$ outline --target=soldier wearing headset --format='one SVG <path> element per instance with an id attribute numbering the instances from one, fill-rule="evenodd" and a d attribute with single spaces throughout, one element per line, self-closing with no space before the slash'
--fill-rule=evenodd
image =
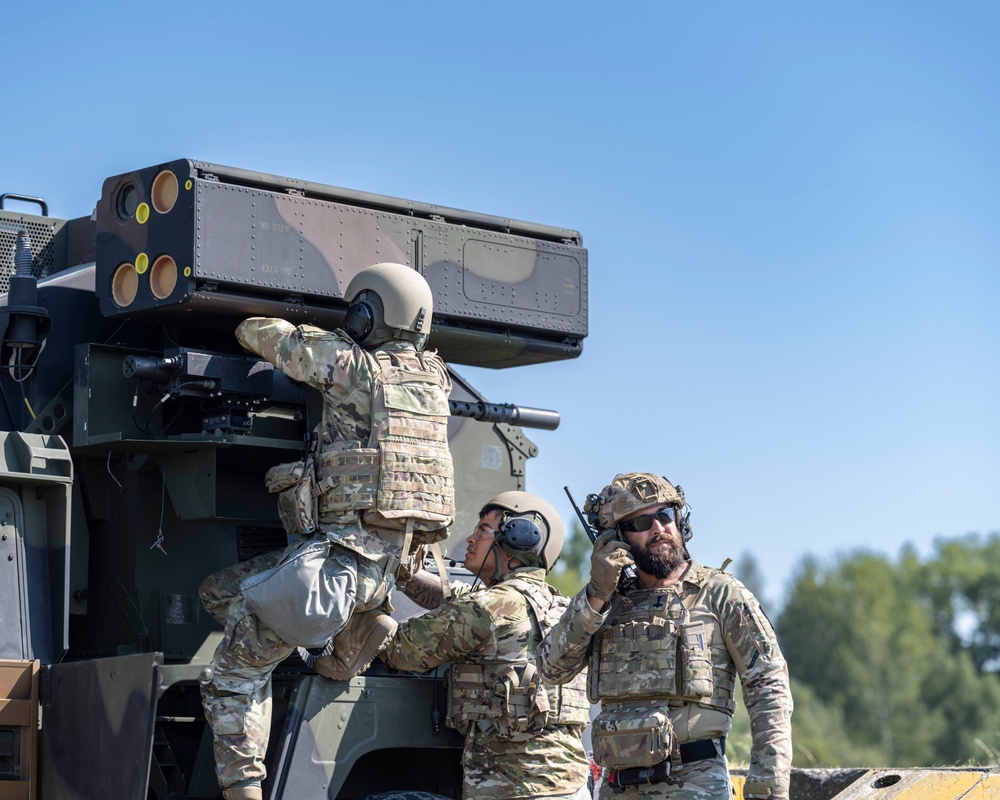
<path id="1" fill-rule="evenodd" d="M 733 795 L 725 754 L 726 736 L 731 728 L 737 675 L 751 722 L 752 748 L 743 797 L 788 800 L 791 757 L 791 697 L 787 668 L 771 626 L 752 593 L 729 573 L 700 565 L 689 556 L 686 545 L 692 532 L 682 488 L 653 473 L 631 473 L 618 476 L 598 494 L 589 494 L 585 507 L 592 525 L 603 531 L 594 544 L 590 583 L 571 602 L 569 608 L 538 648 L 538 664 L 544 678 L 556 682 L 574 680 L 583 668 L 589 668 L 588 692 L 593 702 L 601 701 L 601 712 L 591 729 L 595 760 L 605 769 L 600 799 L 731 800 Z M 636 571 L 636 579 L 621 580 L 627 569 Z"/>
<path id="2" fill-rule="evenodd" d="M 545 581 L 546 573 L 555 565 L 564 540 L 563 524 L 551 504 L 527 492 L 513 491 L 497 495 L 481 510 L 478 525 L 468 538 L 464 566 L 483 581 L 484 587 L 456 586 L 454 595 L 447 599 L 439 577 L 421 569 L 402 587 L 407 596 L 432 611 L 403 622 L 380 657 L 393 668 L 422 672 L 453 659 L 448 672 L 449 703 L 446 723 L 466 735 L 463 756 L 463 800 L 493 800 L 538 797 L 572 799 L 590 798 L 586 787 L 589 769 L 580 734 L 590 720 L 583 675 L 559 687 L 542 682 L 535 668 L 535 648 L 566 607 L 567 600 Z"/>

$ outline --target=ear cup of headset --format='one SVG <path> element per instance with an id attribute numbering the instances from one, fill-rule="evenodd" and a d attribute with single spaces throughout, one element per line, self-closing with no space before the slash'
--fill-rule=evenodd
<path id="1" fill-rule="evenodd" d="M 343 329 L 355 343 L 361 344 L 371 333 L 374 327 L 375 315 L 370 304 L 363 302 L 355 302 L 349 308 L 343 324 Z"/>
<path id="2" fill-rule="evenodd" d="M 684 542 L 688 542 L 692 537 L 693 533 L 690 522 L 691 512 L 690 508 L 685 506 L 678 515 L 678 528 Z"/>
<path id="3" fill-rule="evenodd" d="M 532 551 L 540 545 L 542 538 L 542 532 L 536 523 L 531 519 L 524 517 L 509 517 L 501 523 L 498 529 L 504 544 L 512 549 L 527 552 Z"/>

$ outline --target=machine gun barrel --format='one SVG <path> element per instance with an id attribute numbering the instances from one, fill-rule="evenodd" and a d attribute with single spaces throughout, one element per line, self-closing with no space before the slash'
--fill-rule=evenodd
<path id="1" fill-rule="evenodd" d="M 164 357 L 129 355 L 122 361 L 122 374 L 129 379 L 150 381 L 171 387 L 170 394 L 185 394 L 201 398 L 208 392 L 217 397 L 277 401 L 282 404 L 297 405 L 305 403 L 305 389 L 263 360 L 244 356 L 235 356 L 186 348 L 174 348 L 164 352 Z M 450 414 L 492 423 L 506 423 L 528 428 L 555 430 L 561 421 L 557 411 L 519 406 L 514 404 L 449 400 Z"/>
<path id="2" fill-rule="evenodd" d="M 555 430 L 560 422 L 560 415 L 556 411 L 518 406 L 513 404 L 502 404 L 483 402 L 472 402 L 449 400 L 450 411 L 453 416 L 467 417 L 486 422 L 514 424 L 523 427 L 547 430 Z"/>

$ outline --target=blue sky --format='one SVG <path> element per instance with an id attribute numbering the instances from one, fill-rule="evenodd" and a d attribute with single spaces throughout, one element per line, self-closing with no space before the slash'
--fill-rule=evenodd
<path id="1" fill-rule="evenodd" d="M 986 2 L 802 4 L 588 3 L 182 3 L 105 3 L 97 10 L 62 2 L 7 10 L 3 34 L 7 109 L 0 131 L 0 191 L 43 196 L 57 218 L 89 214 L 106 177 L 180 156 L 580 230 L 590 254 L 590 335 L 577 361 L 503 371 L 462 370 L 490 399 L 558 409 L 564 420 L 556 432 L 531 432 L 542 453 L 529 464 L 529 488 L 550 498 L 572 520 L 563 484 L 580 498 L 622 471 L 655 470 L 684 485 L 694 511 L 693 554 L 710 565 L 752 551 L 776 600 L 805 552 L 827 558 L 862 546 L 892 555 L 907 541 L 926 553 L 934 537 L 1000 530 L 1000 312 L 1000 6 Z"/>

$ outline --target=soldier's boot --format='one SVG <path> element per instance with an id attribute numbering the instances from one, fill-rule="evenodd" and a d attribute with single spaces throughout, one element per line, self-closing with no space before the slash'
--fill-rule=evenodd
<path id="1" fill-rule="evenodd" d="M 395 633 L 399 625 L 381 608 L 377 608 L 354 614 L 345 627 L 333 638 L 333 653 L 316 659 L 313 666 L 317 673 L 332 680 L 345 681 L 365 670 L 376 656 L 386 645 Z"/>
<path id="2" fill-rule="evenodd" d="M 248 785 L 224 788 L 222 794 L 224 800 L 263 800 L 262 786 L 257 784 L 255 785 Z"/>

